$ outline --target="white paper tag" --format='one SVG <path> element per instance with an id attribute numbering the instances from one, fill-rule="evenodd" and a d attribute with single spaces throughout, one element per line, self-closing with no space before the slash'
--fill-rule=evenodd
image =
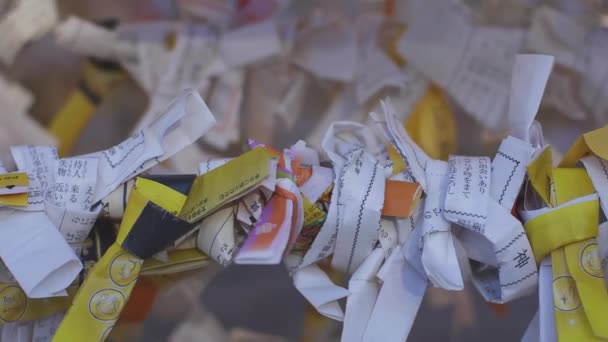
<path id="1" fill-rule="evenodd" d="M 54 182 L 50 190 L 46 195 L 46 200 L 55 205 L 61 207 L 66 207 L 70 209 L 85 210 L 89 210 L 93 204 L 94 191 L 97 181 L 98 163 L 98 159 L 94 158 L 80 157 L 58 159 L 57 168 L 54 172 Z"/>
<path id="2" fill-rule="evenodd" d="M 447 220 L 454 222 L 466 228 L 483 234 L 487 218 L 488 202 L 490 195 L 491 173 L 490 158 L 484 157 L 450 156 L 449 161 L 449 169 L 447 191 L 443 213 Z"/>

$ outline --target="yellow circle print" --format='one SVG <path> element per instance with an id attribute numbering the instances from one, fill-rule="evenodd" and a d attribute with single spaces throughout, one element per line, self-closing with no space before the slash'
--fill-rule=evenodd
<path id="1" fill-rule="evenodd" d="M 110 277 L 113 282 L 117 285 L 121 286 L 125 286 L 131 283 L 136 280 L 141 268 L 142 260 L 128 253 L 122 253 L 114 258 L 111 264 L 109 272 Z"/>
<path id="2" fill-rule="evenodd" d="M 24 313 L 26 309 L 27 302 L 27 298 L 24 292 L 20 287 L 16 286 L 8 286 L 0 291 L 0 318 L 7 322 L 11 322 L 19 320 Z"/>
<path id="3" fill-rule="evenodd" d="M 581 302 L 577 292 L 574 280 L 571 276 L 561 276 L 553 279 L 553 289 L 554 305 L 557 310 L 564 311 L 573 311 L 577 309 L 581 306 Z"/>
<path id="4" fill-rule="evenodd" d="M 579 257 L 581 267 L 588 275 L 599 278 L 603 278 L 603 275 L 601 267 L 601 259 L 599 254 L 598 247 L 597 243 L 593 242 L 586 245 L 582 250 Z"/>
<path id="5" fill-rule="evenodd" d="M 114 320 L 118 318 L 125 304 L 125 300 L 124 296 L 120 291 L 113 289 L 103 289 L 96 292 L 91 298 L 89 302 L 89 310 L 94 318 L 105 321 Z"/>

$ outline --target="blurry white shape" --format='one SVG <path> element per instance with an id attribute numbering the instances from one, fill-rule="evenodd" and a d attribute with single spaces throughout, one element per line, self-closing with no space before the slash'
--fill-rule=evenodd
<path id="1" fill-rule="evenodd" d="M 274 20 L 268 20 L 245 26 L 229 31 L 221 36 L 219 44 L 219 49 L 220 53 L 227 65 L 234 67 L 242 66 L 272 56 L 279 54 L 282 46 Z"/>
<path id="2" fill-rule="evenodd" d="M 355 78 L 357 70 L 358 47 L 356 31 L 346 24 L 337 22 L 332 24 L 323 26 L 318 28 L 313 28 L 306 32 L 297 40 L 293 57 L 293 62 L 300 67 L 310 72 L 320 78 L 346 82 L 350 82 Z"/>
<path id="3" fill-rule="evenodd" d="M 15 6 L 5 17 L 0 20 L 0 60 L 10 66 L 24 45 L 31 41 L 39 38 L 51 30 L 58 20 L 58 15 L 55 0 L 19 0 Z"/>
<path id="4" fill-rule="evenodd" d="M 461 4 L 435 0 L 411 0 L 408 9 L 408 29 L 399 44 L 399 50 L 402 56 L 418 70 L 445 89 L 464 109 L 487 128 L 500 129 L 506 125 L 505 114 L 508 99 L 510 74 L 516 53 L 521 49 L 524 41 L 524 29 L 482 26 L 472 24 L 471 13 Z"/>
<path id="5" fill-rule="evenodd" d="M 58 44 L 63 47 L 78 54 L 104 59 L 115 60 L 128 60 L 136 58 L 136 48 L 133 43 L 119 38 L 118 33 L 77 17 L 71 16 L 55 28 L 55 36 Z"/>

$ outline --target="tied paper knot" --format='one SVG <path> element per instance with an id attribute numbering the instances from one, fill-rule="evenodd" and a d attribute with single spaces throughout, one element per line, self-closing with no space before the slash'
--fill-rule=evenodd
<path id="1" fill-rule="evenodd" d="M 492 164 L 487 157 L 451 156 L 448 163 L 432 160 L 412 141 L 398 121 L 390 104 L 384 101 L 385 120 L 375 118 L 385 135 L 406 162 L 410 174 L 424 189 L 427 196 L 422 224 L 422 252 L 425 256 L 421 261 L 425 273 L 435 285 L 457 288 L 460 271 L 454 240 L 450 243 L 449 221 L 466 228 L 459 233 L 459 238 L 469 258 L 474 260 L 472 271 L 473 282 L 485 299 L 492 302 L 503 303 L 530 293 L 537 282 L 537 271 L 533 252 L 522 225 L 511 213 L 516 198 L 525 177 L 526 168 L 535 150 L 528 142 L 514 137 L 508 137 L 502 143 Z M 447 270 L 445 264 L 455 265 Z"/>
<path id="2" fill-rule="evenodd" d="M 373 113 L 374 120 L 387 139 L 397 151 L 407 165 L 406 176 L 416 181 L 424 190 L 427 196 L 424 202 L 424 209 L 420 229 L 420 238 L 422 254 L 418 256 L 421 260 L 410 260 L 410 262 L 420 263 L 425 274 L 434 285 L 450 290 L 460 290 L 464 287 L 464 283 L 457 253 L 452 235 L 450 224 L 444 217 L 443 210 L 443 204 L 447 182 L 448 164 L 442 161 L 433 160 L 412 140 L 399 122 L 391 105 L 388 101 L 383 101 L 382 106 L 384 113 L 384 120 L 377 115 Z"/>
<path id="3" fill-rule="evenodd" d="M 301 257 L 287 258 L 286 263 L 293 272 L 294 286 L 310 301 L 321 314 L 336 320 L 343 320 L 344 314 L 336 301 L 350 294 L 347 290 L 333 284 L 329 278 L 314 264 L 333 253 L 332 268 L 351 274 L 358 270 L 373 251 L 381 233 L 381 217 L 384 200 L 386 169 L 375 159 L 382 149 L 382 145 L 369 128 L 362 124 L 351 122 L 335 122 L 328 129 L 323 139 L 322 148 L 332 162 L 334 175 L 333 189 L 326 219 L 307 252 Z"/>
<path id="4" fill-rule="evenodd" d="M 522 141 L 509 136 L 501 145 L 492 165 L 488 157 L 451 156 L 449 160 L 449 174 L 443 214 L 446 219 L 465 228 L 461 233 L 460 238 L 470 258 L 474 260 L 471 271 L 473 282 L 485 299 L 492 302 L 503 303 L 530 293 L 536 285 L 538 277 L 534 254 L 521 223 L 510 214 L 516 197 L 505 195 L 518 193 L 523 181 L 527 164 L 532 156 L 531 148 Z M 498 167 L 505 160 L 511 161 L 511 168 Z M 493 182 L 500 186 L 492 186 Z"/>
<path id="5" fill-rule="evenodd" d="M 597 234 L 599 221 L 599 208 L 598 197 L 586 172 L 580 168 L 557 168 L 550 170 L 551 184 L 551 204 L 559 208 L 545 208 L 521 213 L 529 218 L 526 227 L 534 221 L 535 226 L 546 224 L 551 228 L 560 230 L 556 235 L 553 230 L 546 240 L 536 240 L 544 250 L 554 247 L 550 252 L 552 279 L 540 286 L 540 297 L 550 291 L 553 298 L 553 310 L 540 311 L 540 320 L 544 322 L 550 320 L 555 322 L 555 329 L 560 339 L 569 340 L 585 340 L 592 336 L 605 339 L 608 335 L 604 312 L 608 301 L 608 297 L 602 275 L 597 243 L 595 238 Z M 579 218 L 575 220 L 565 219 L 565 215 Z M 579 203 L 583 205 L 574 207 Z"/>
<path id="6" fill-rule="evenodd" d="M 436 286 L 449 290 L 462 290 L 464 286 L 452 235 L 450 222 L 446 220 L 442 202 L 445 197 L 448 179 L 448 163 L 443 161 L 429 160 L 426 165 L 426 172 L 427 196 L 425 201 L 422 225 L 422 264 L 429 279 Z"/>

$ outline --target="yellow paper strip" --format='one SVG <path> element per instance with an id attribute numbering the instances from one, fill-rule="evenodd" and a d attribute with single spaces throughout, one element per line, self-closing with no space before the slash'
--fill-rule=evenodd
<path id="1" fill-rule="evenodd" d="M 0 188 L 4 188 L 10 186 L 29 186 L 29 181 L 27 173 L 19 172 L 0 174 Z"/>
<path id="2" fill-rule="evenodd" d="M 168 262 L 163 262 L 153 259 L 146 260 L 142 267 L 141 275 L 162 275 L 193 270 L 204 266 L 208 264 L 210 260 L 205 254 L 196 249 L 187 249 L 183 250 L 175 250 L 168 252 Z"/>
<path id="3" fill-rule="evenodd" d="M 23 290 L 16 284 L 0 284 L 0 325 L 11 322 L 35 320 L 49 316 L 56 313 L 66 311 L 72 302 L 76 289 L 72 287 L 68 288 L 68 296 L 37 299 L 28 298 Z"/>
<path id="4" fill-rule="evenodd" d="M 223 205 L 231 201 L 238 196 L 249 190 L 254 188 L 269 176 L 270 154 L 262 148 L 255 148 L 222 166 L 200 176 L 195 179 L 192 186 L 187 199 L 179 215 L 179 217 L 189 222 L 196 222 L 208 215 Z"/>
<path id="5" fill-rule="evenodd" d="M 599 200 L 595 200 L 582 202 L 567 206 L 563 208 L 543 214 L 529 221 L 524 225 L 528 238 L 533 249 L 537 264 L 553 250 L 557 249 L 571 243 L 588 239 L 597 235 L 599 214 Z"/>
<path id="6" fill-rule="evenodd" d="M 550 185 L 553 166 L 552 161 L 552 150 L 550 146 L 547 146 L 543 152 L 533 161 L 527 166 L 527 172 L 530 182 L 535 190 L 547 205 L 551 205 L 550 194 Z"/>
<path id="7" fill-rule="evenodd" d="M 75 90 L 61 109 L 55 116 L 49 127 L 49 131 L 58 139 L 58 155 L 65 156 L 69 154 L 76 143 L 86 125 L 93 115 L 96 108 L 89 98 L 83 94 L 81 90 Z"/>
<path id="8" fill-rule="evenodd" d="M 575 167 L 578 161 L 591 152 L 592 153 L 603 159 L 608 159 L 608 142 L 606 138 L 608 135 L 608 125 L 599 129 L 586 133 L 577 140 L 566 154 L 560 163 L 560 167 Z"/>
<path id="9" fill-rule="evenodd" d="M 316 224 L 323 219 L 326 215 L 326 213 L 310 202 L 310 200 L 303 195 L 302 195 L 304 211 L 304 222 L 303 227 L 308 227 L 312 226 Z"/>
<path id="10" fill-rule="evenodd" d="M 600 258 L 597 243 L 595 239 L 590 239 L 583 241 L 571 244 L 564 248 L 568 269 L 575 281 L 579 296 L 586 316 L 594 335 L 604 339 L 608 339 L 608 325 L 606 321 L 606 310 L 608 307 L 608 295 L 603 277 Z"/>
<path id="11" fill-rule="evenodd" d="M 560 248 L 551 253 L 553 276 L 553 293 L 555 313 L 555 323 L 559 342 L 580 341 L 601 341 L 601 339 L 595 338 L 592 333 L 585 313 L 582 309 L 582 305 L 574 278 L 571 275 L 568 270 L 564 250 Z"/>
<path id="12" fill-rule="evenodd" d="M 20 194 L 2 195 L 0 197 L 0 206 L 24 207 L 28 207 L 28 193 L 18 193 Z"/>

